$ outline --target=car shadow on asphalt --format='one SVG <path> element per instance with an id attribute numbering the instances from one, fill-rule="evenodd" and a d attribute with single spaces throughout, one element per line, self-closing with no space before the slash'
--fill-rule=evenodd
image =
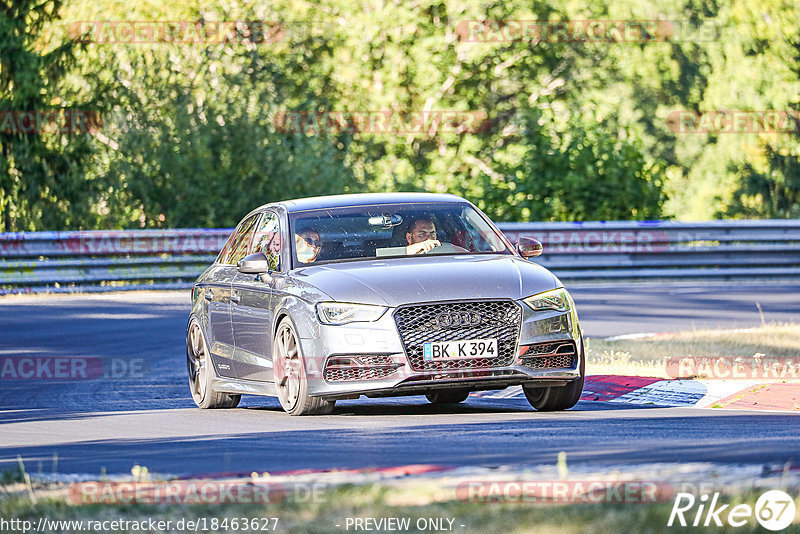
<path id="1" fill-rule="evenodd" d="M 532 408 L 525 399 L 514 398 L 496 399 L 482 397 L 471 398 L 463 403 L 455 405 L 432 405 L 423 397 L 407 397 L 403 398 L 371 399 L 366 398 L 357 400 L 339 401 L 330 417 L 343 416 L 372 416 L 407 415 L 412 416 L 441 415 L 500 414 L 525 413 L 541 413 Z M 0 426 L 18 423 L 27 423 L 82 420 L 152 411 L 196 409 L 198 413 L 204 412 L 194 406 L 190 399 L 182 399 L 169 405 L 162 402 L 154 404 L 111 406 L 107 409 L 91 411 L 65 410 L 52 407 L 31 408 L 7 407 L 0 411 Z M 567 412 L 633 410 L 667 408 L 667 406 L 613 403 L 598 401 L 581 401 Z M 284 412 L 276 398 L 262 397 L 245 397 L 241 406 L 233 411 L 239 410 L 280 414 Z M 204 413 L 219 413 L 218 409 Z"/>
<path id="2" fill-rule="evenodd" d="M 0 470 L 12 468 L 20 456 L 33 472 L 50 471 L 49 461 L 57 454 L 60 473 L 129 473 L 133 465 L 147 466 L 153 473 L 184 475 L 203 473 L 242 473 L 304 469 L 337 469 L 386 467 L 412 464 L 492 466 L 554 463 L 560 451 L 567 452 L 571 462 L 643 463 L 662 462 L 781 463 L 796 457 L 800 440 L 792 425 L 796 415 L 732 414 L 725 417 L 684 410 L 660 413 L 644 410 L 636 417 L 599 416 L 592 418 L 564 417 L 570 412 L 557 412 L 510 420 L 487 421 L 427 419 L 412 425 L 393 425 L 390 416 L 379 426 L 349 427 L 319 425 L 330 418 L 302 418 L 302 425 L 292 429 L 283 429 L 277 417 L 263 418 L 268 431 L 209 433 L 188 436 L 176 435 L 162 429 L 157 437 L 73 441 L 68 443 L 8 447 L 0 446 Z"/>
<path id="3" fill-rule="evenodd" d="M 190 409 L 195 406 L 190 399 L 171 406 L 150 406 L 113 408 L 94 411 L 60 410 L 56 408 L 13 408 L 0 410 L 0 425 L 4 425 L 20 423 L 28 423 L 81 420 L 103 417 L 120 416 L 145 412 L 181 410 Z"/>
<path id="4" fill-rule="evenodd" d="M 562 412 L 538 412 L 523 398 L 489 398 L 483 397 L 471 398 L 461 404 L 436 405 L 429 403 L 425 397 L 413 397 L 382 399 L 365 399 L 342 401 L 337 402 L 333 412 L 329 417 L 342 416 L 376 416 L 399 415 L 449 415 L 520 413 L 566 413 Z M 612 403 L 601 401 L 581 401 L 567 412 L 634 410 L 665 409 L 670 406 L 655 405 Z M 284 411 L 275 399 L 271 399 L 270 405 L 256 404 L 243 406 L 239 409 L 280 413 Z"/>

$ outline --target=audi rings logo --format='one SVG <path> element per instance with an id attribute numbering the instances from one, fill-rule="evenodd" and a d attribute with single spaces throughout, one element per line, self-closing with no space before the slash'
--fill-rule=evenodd
<path id="1" fill-rule="evenodd" d="M 479 325 L 482 321 L 482 317 L 478 313 L 470 312 L 463 312 L 457 313 L 446 312 L 436 315 L 436 324 L 441 328 L 455 327 L 460 326 L 472 326 Z"/>

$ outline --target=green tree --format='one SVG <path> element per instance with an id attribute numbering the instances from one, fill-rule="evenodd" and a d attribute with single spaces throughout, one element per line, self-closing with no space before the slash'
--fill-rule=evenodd
<path id="1" fill-rule="evenodd" d="M 289 198 L 346 192 L 359 189 L 359 183 L 344 161 L 347 150 L 334 139 L 300 134 L 286 134 L 276 131 L 271 122 L 282 103 L 293 99 L 283 91 L 291 80 L 267 54 L 247 57 L 227 57 L 225 66 L 213 50 L 207 50 L 200 62 L 174 61 L 160 54 L 151 54 L 133 59 L 127 76 L 140 82 L 122 84 L 119 104 L 115 118 L 115 139 L 118 146 L 109 150 L 109 166 L 104 172 L 116 185 L 108 203 L 123 214 L 125 206 L 137 206 L 130 220 L 118 222 L 124 226 L 205 227 L 232 226 L 249 210 L 263 203 Z M 313 108 L 312 95 L 305 98 Z M 194 76 L 182 70 L 192 69 Z"/>
<path id="2" fill-rule="evenodd" d="M 621 137 L 606 125 L 593 119 L 585 120 L 572 116 L 563 127 L 558 127 L 553 120 L 545 120 L 539 112 L 533 111 L 528 113 L 523 122 L 525 152 L 519 163 L 510 167 L 493 183 L 485 186 L 488 196 L 481 205 L 496 219 L 515 221 L 540 220 L 571 221 L 594 220 L 638 220 L 659 218 L 665 197 L 662 188 L 663 173 L 660 166 L 648 163 L 637 143 Z"/>
<path id="3" fill-rule="evenodd" d="M 372 0 L 356 4 L 339 0 L 280 0 L 264 5 L 213 1 L 200 6 L 188 2 L 123 4 L 105 1 L 75 0 L 65 7 L 68 20 L 277 20 L 286 28 L 285 40 L 264 46 L 228 45 L 90 45 L 78 55 L 78 65 L 67 77 L 77 88 L 67 102 L 103 102 L 105 144 L 86 138 L 86 153 L 72 158 L 75 179 L 60 179 L 68 187 L 47 189 L 56 208 L 41 215 L 40 178 L 20 178 L 17 169 L 4 173 L 3 202 L 11 202 L 29 228 L 151 226 L 228 225 L 251 206 L 274 199 L 336 192 L 409 190 L 450 191 L 475 200 L 497 219 L 708 218 L 715 216 L 791 216 L 796 212 L 797 136 L 687 134 L 671 130 L 667 119 L 674 110 L 781 109 L 797 104 L 800 80 L 794 66 L 798 6 L 790 0 L 622 0 L 611 2 L 492 0 L 423 0 L 413 4 Z M 449 110 L 486 111 L 493 128 L 480 134 L 393 135 L 389 134 L 282 134 L 269 125 L 276 113 L 295 110 L 392 111 Z M 456 28 L 470 20 L 587 20 L 675 20 L 677 33 L 666 42 L 463 41 Z M 70 138 L 70 146 L 50 143 L 56 154 L 78 149 L 82 140 Z M 43 51 L 33 39 L 28 49 Z"/>
<path id="4" fill-rule="evenodd" d="M 739 177 L 738 186 L 724 215 L 736 217 L 765 218 L 800 218 L 800 135 L 800 95 L 795 94 L 787 110 L 786 125 L 789 132 L 772 139 L 766 136 L 761 142 L 763 153 L 763 164 L 745 161 L 744 163 L 730 165 Z M 787 60 L 800 85 L 800 38 L 793 34 L 788 39 L 794 53 Z"/>
<path id="5" fill-rule="evenodd" d="M 93 155 L 95 143 L 89 133 L 24 132 L 6 122 L 7 129 L 0 134 L 0 231 L 18 231 L 48 228 L 77 228 L 94 226 L 99 217 L 95 209 L 95 195 L 99 186 L 85 179 L 85 173 Z M 15 112 L 58 112 L 66 110 L 97 111 L 96 103 L 85 99 L 68 88 L 65 79 L 75 63 L 79 45 L 69 40 L 44 50 L 40 39 L 44 31 L 58 18 L 63 3 L 59 0 L 1 0 L 0 5 L 0 33 L 2 40 L 0 47 L 0 112 L 11 112 L 13 117 Z"/>

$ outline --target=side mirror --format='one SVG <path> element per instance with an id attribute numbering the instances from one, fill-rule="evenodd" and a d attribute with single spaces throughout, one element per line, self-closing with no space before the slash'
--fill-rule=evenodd
<path id="1" fill-rule="evenodd" d="M 535 239 L 527 237 L 519 237 L 516 247 L 518 252 L 523 258 L 527 259 L 541 255 L 543 251 L 543 247 L 542 243 Z"/>
<path id="2" fill-rule="evenodd" d="M 266 274 L 269 270 L 269 264 L 267 256 L 263 252 L 259 252 L 248 255 L 237 263 L 238 271 L 244 274 Z"/>

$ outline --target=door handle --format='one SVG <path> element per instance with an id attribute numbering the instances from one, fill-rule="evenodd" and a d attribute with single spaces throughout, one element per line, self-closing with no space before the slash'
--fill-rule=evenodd
<path id="1" fill-rule="evenodd" d="M 230 300 L 235 303 L 239 303 L 241 299 L 241 298 L 238 292 L 233 292 L 231 295 Z"/>
<path id="2" fill-rule="evenodd" d="M 213 301 L 214 295 L 213 296 L 213 292 L 211 289 L 207 289 L 204 294 L 204 298 L 208 301 Z"/>

